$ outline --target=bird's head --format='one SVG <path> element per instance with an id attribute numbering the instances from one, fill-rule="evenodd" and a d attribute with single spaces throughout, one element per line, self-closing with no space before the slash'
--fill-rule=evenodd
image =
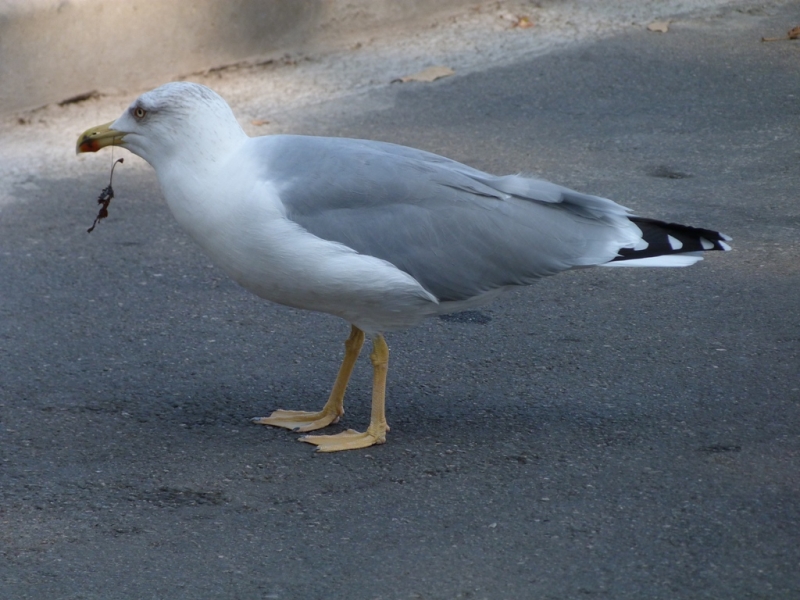
<path id="1" fill-rule="evenodd" d="M 161 86 L 138 97 L 119 118 L 114 121 L 87 129 L 78 139 L 76 153 L 95 152 L 106 146 L 118 146 L 123 147 L 143 158 L 155 168 L 177 156 L 189 157 L 196 162 L 217 161 L 247 137 L 236 120 L 228 104 L 215 92 L 204 86 L 188 82 L 173 82 Z"/>

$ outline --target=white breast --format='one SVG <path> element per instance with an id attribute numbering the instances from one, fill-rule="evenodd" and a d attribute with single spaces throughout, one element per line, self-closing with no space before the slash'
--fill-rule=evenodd
<path id="1" fill-rule="evenodd" d="M 242 156 L 232 156 L 230 160 L 213 171 L 198 169 L 193 177 L 186 177 L 186 170 L 174 165 L 157 173 L 169 206 L 178 222 L 205 251 L 214 263 L 245 288 L 268 300 L 299 308 L 324 312 L 340 316 L 370 333 L 410 327 L 437 310 L 437 300 L 420 286 L 411 276 L 380 259 L 359 254 L 341 244 L 316 237 L 286 218 L 278 193 L 273 185 L 256 177 L 259 169 L 247 168 Z"/>

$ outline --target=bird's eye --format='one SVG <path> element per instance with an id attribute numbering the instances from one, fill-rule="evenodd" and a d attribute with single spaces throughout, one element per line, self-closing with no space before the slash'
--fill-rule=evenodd
<path id="1" fill-rule="evenodd" d="M 138 120 L 139 120 L 145 117 L 147 113 L 147 111 L 140 107 L 136 107 L 133 112 L 134 117 Z"/>

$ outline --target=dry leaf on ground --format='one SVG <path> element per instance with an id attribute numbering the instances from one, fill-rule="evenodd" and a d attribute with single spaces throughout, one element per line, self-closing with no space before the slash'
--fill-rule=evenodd
<path id="1" fill-rule="evenodd" d="M 251 121 L 251 124 L 255 126 L 261 126 L 266 125 L 270 123 L 268 120 L 259 119 L 255 119 Z"/>
<path id="2" fill-rule="evenodd" d="M 449 67 L 443 66 L 431 66 L 419 72 L 393 80 L 393 82 L 400 82 L 405 83 L 410 81 L 431 82 L 441 78 L 452 75 L 456 72 Z"/>
<path id="3" fill-rule="evenodd" d="M 669 26 L 671 21 L 667 20 L 668 21 L 654 21 L 647 25 L 647 30 L 652 32 L 667 33 L 669 29 Z"/>
<path id="4" fill-rule="evenodd" d="M 769 42 L 787 40 L 794 40 L 800 38 L 800 26 L 796 26 L 787 32 L 787 35 L 784 37 L 774 37 L 772 38 L 762 37 L 761 42 Z"/>
<path id="5" fill-rule="evenodd" d="M 525 29 L 533 27 L 535 23 L 530 17 L 526 16 L 520 16 L 516 22 L 512 27 L 520 28 L 521 29 Z"/>
<path id="6" fill-rule="evenodd" d="M 522 15 L 518 15 L 509 11 L 500 11 L 497 16 L 500 20 L 508 23 L 508 27 L 512 29 L 514 28 L 525 29 L 535 26 L 536 22 L 528 16 Z"/>

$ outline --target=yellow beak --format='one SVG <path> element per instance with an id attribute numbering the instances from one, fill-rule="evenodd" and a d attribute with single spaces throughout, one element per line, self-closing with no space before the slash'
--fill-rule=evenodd
<path id="1" fill-rule="evenodd" d="M 121 145 L 123 137 L 127 134 L 110 128 L 113 121 L 108 123 L 96 126 L 88 129 L 79 136 L 76 148 L 76 153 L 95 152 L 104 147 L 112 145 Z"/>

